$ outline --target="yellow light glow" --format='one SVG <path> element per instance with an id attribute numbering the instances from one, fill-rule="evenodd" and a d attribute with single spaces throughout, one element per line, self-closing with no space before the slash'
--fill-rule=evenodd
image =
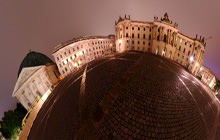
<path id="1" fill-rule="evenodd" d="M 122 43 L 122 41 L 123 40 L 119 39 L 119 43 Z"/>

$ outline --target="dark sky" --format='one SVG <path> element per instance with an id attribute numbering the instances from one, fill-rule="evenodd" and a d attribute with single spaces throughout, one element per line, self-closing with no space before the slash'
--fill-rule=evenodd
<path id="1" fill-rule="evenodd" d="M 0 78 L 0 118 L 2 118 L 4 111 L 14 108 L 17 102 L 15 98 L 12 98 L 12 94 L 17 78 L 17 73 L 21 62 L 29 50 L 39 51 L 47 55 L 53 59 L 51 54 L 55 45 L 68 40 L 74 37 L 85 35 L 106 35 L 114 33 L 114 23 L 120 15 L 129 14 L 133 20 L 153 21 L 154 16 L 162 17 L 166 11 L 167 12 L 171 20 L 178 23 L 180 31 L 188 36 L 195 37 L 196 34 L 201 35 L 205 37 L 212 36 L 213 38 L 207 41 L 204 64 L 207 66 L 220 78 L 220 56 L 219 52 L 220 44 L 218 33 L 220 33 L 220 0 L 181 0 L 183 1 L 177 0 L 35 0 L 0 0 L 0 63 L 1 67 Z"/>

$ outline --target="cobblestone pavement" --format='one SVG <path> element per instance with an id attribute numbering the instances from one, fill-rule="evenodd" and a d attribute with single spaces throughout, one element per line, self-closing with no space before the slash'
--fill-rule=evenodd
<path id="1" fill-rule="evenodd" d="M 115 140 L 122 140 L 163 139 L 168 140 L 173 139 L 177 140 L 181 139 L 192 140 L 216 140 L 220 139 L 220 106 L 219 102 L 211 92 L 189 73 L 184 70 L 181 66 L 163 58 L 149 54 L 132 52 L 130 53 L 118 54 L 94 61 L 83 67 L 77 72 L 66 77 L 56 88 L 44 104 L 39 113 L 35 121 L 29 134 L 28 140 L 87 140 L 92 139 Z"/>

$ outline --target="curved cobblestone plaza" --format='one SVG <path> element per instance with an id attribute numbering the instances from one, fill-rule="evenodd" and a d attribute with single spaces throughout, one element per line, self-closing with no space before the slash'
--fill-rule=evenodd
<path id="1" fill-rule="evenodd" d="M 64 78 L 51 94 L 43 105 L 36 118 L 28 136 L 28 140 L 117 140 L 137 140 L 152 139 L 169 140 L 173 139 L 177 140 L 181 139 L 192 140 L 218 140 L 220 137 L 219 102 L 215 96 L 211 93 L 209 88 L 205 86 L 188 72 L 175 62 L 148 53 L 128 52 L 129 53 L 116 54 L 95 60 L 82 67 L 75 73 L 73 73 Z"/>

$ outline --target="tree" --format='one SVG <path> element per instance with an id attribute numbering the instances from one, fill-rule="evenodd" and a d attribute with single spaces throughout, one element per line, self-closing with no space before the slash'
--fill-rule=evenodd
<path id="1" fill-rule="evenodd" d="M 3 136 L 7 139 L 15 139 L 18 135 L 21 128 L 21 126 L 22 120 L 25 115 L 27 112 L 22 106 L 21 104 L 17 104 L 17 108 L 14 111 L 10 110 L 6 112 L 4 112 L 4 118 L 3 116 L 1 123 L 0 121 L 1 126 L 0 130 Z"/>
<path id="2" fill-rule="evenodd" d="M 214 90 L 217 91 L 220 89 L 220 80 L 217 80 L 217 81 L 214 87 Z"/>

